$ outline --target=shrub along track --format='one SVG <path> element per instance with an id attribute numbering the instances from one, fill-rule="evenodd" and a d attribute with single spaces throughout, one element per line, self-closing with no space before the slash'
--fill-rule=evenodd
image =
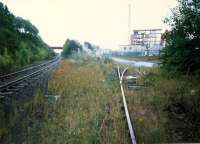
<path id="1" fill-rule="evenodd" d="M 8 143 L 49 143 L 47 144 L 62 143 L 72 144 L 77 143 L 93 143 L 126 144 L 131 142 L 128 136 L 128 129 L 122 115 L 121 106 L 122 106 L 121 99 L 121 95 L 119 92 L 117 78 L 111 74 L 113 67 L 112 65 L 106 64 L 93 59 L 82 63 L 76 61 L 64 60 L 62 61 L 56 71 L 50 76 L 48 86 L 50 95 L 45 95 L 41 93 L 33 97 L 35 99 L 29 104 L 18 103 L 13 107 L 14 111 L 10 114 L 15 115 L 9 118 L 10 122 L 8 126 L 4 131 L 5 135 L 9 135 L 8 139 Z M 55 101 L 54 96 L 58 96 Z M 6 134 L 8 129 L 10 133 Z M 19 107 L 16 109 L 16 105 Z M 6 122 L 6 120 L 2 122 Z"/>
<path id="2" fill-rule="evenodd" d="M 43 139 L 44 143 L 89 143 L 94 143 L 125 144 L 129 143 L 128 134 L 125 122 L 122 116 L 121 107 L 121 96 L 118 89 L 117 85 L 117 81 L 116 77 L 111 75 L 112 66 L 93 59 L 86 62 L 80 63 L 75 61 L 71 62 L 72 61 L 66 60 L 62 61 L 59 67 L 52 76 L 49 81 L 49 90 L 59 96 L 55 106 L 56 110 L 52 113 L 54 114 L 52 118 L 48 120 L 48 127 L 43 129 L 46 139 Z"/>

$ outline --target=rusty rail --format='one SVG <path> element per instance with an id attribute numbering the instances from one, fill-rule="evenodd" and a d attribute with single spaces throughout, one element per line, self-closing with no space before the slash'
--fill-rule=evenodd
<path id="1" fill-rule="evenodd" d="M 134 134 L 133 123 L 132 125 L 128 109 L 126 100 L 123 87 L 123 78 L 124 74 L 127 70 L 129 68 L 124 69 L 122 73 L 120 73 L 120 69 L 118 66 L 118 75 L 120 82 L 120 86 L 123 100 L 123 104 L 125 112 L 127 122 L 129 130 L 129 133 L 131 137 L 131 140 L 132 144 L 137 144 L 136 141 L 135 132 Z"/>

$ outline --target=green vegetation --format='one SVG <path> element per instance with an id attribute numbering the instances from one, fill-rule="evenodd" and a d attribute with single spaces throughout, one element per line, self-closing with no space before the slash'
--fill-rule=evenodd
<path id="1" fill-rule="evenodd" d="M 45 120 L 48 116 L 46 112 L 49 107 L 50 103 L 48 101 L 44 96 L 44 92 L 40 90 L 38 90 L 35 96 L 30 98 L 24 97 L 24 99 L 17 100 L 13 98 L 12 101 L 11 105 L 6 105 L 0 104 L 1 107 L 0 112 L 0 143 L 3 144 L 10 144 L 15 143 L 13 144 L 32 143 L 41 143 L 41 141 L 40 137 L 42 137 L 41 132 L 42 127 L 45 125 Z"/>
<path id="2" fill-rule="evenodd" d="M 64 47 L 63 52 L 61 54 L 63 58 L 68 58 L 73 57 L 74 59 L 74 56 L 78 56 L 78 58 L 81 54 L 84 58 L 87 55 L 95 55 L 95 53 L 99 48 L 98 46 L 93 44 L 89 42 L 84 42 L 84 44 L 83 45 L 77 41 L 75 40 L 73 40 L 67 39 L 63 47 Z"/>
<path id="3" fill-rule="evenodd" d="M 131 116 L 133 118 L 135 125 L 137 138 L 139 143 L 151 143 L 174 142 L 199 142 L 200 138 L 199 121 L 200 123 L 200 110 L 199 106 L 200 102 L 200 86 L 199 82 L 200 78 L 199 76 L 184 76 L 177 78 L 170 78 L 165 74 L 158 68 L 149 69 L 148 67 L 144 69 L 140 69 L 143 74 L 140 78 L 140 83 L 145 84 L 140 89 L 130 90 L 126 89 L 125 91 L 126 97 L 127 95 L 128 104 Z M 130 70 L 129 72 L 134 72 L 134 70 Z"/>
<path id="4" fill-rule="evenodd" d="M 61 53 L 62 57 L 67 58 L 73 54 L 76 53 L 80 52 L 82 50 L 82 46 L 78 41 L 67 39 L 63 47 L 64 47 L 63 50 L 62 55 Z"/>
<path id="5" fill-rule="evenodd" d="M 0 72 L 5 72 L 12 71 L 16 69 L 36 61 L 47 59 L 47 58 L 51 58 L 54 54 L 53 50 L 50 49 L 43 41 L 38 34 L 39 32 L 38 30 L 31 22 L 20 17 L 15 17 L 8 9 L 4 4 L 0 2 Z"/>
<path id="6" fill-rule="evenodd" d="M 50 144 L 59 143 L 117 143 L 129 143 L 128 132 L 121 108 L 121 94 L 119 90 L 118 84 L 111 60 L 107 58 L 103 60 L 88 57 L 80 58 L 79 52 L 82 48 L 81 44 L 77 41 L 67 39 L 64 45 L 63 57 L 68 59 L 63 60 L 58 68 L 51 77 L 48 84 L 51 95 L 46 95 L 39 90 L 35 97 L 28 100 L 12 100 L 12 104 L 9 108 L 5 106 L 1 105 L 0 114 L 0 143 L 46 143 Z M 125 94 L 127 98 L 129 111 L 134 124 L 138 143 L 188 142 L 200 142 L 200 86 L 199 82 L 200 62 L 200 2 L 197 0 L 179 0 L 179 6 L 173 12 L 173 16 L 165 21 L 172 26 L 172 30 L 166 33 L 166 46 L 161 54 L 162 68 L 142 68 L 138 69 L 140 72 L 139 83 L 143 85 L 138 89 L 125 89 Z M 7 71 L 17 65 L 17 67 L 25 65 L 34 61 L 51 57 L 52 53 L 38 35 L 38 29 L 28 21 L 15 16 L 8 11 L 7 7 L 0 3 L 0 67 L 2 71 Z M 157 60 L 157 57 L 129 57 L 128 59 L 139 61 L 142 60 Z M 129 73 L 137 73 L 135 68 L 130 68 Z M 94 50 L 90 43 L 85 42 L 89 49 Z M 74 56 L 77 59 L 70 59 Z"/>
<path id="7" fill-rule="evenodd" d="M 108 63 L 106 64 L 101 60 L 86 58 L 83 59 L 79 57 L 79 61 L 72 59 L 68 59 L 61 61 L 60 65 L 50 78 L 49 81 L 49 90 L 51 94 L 45 97 L 43 92 L 39 91 L 31 100 L 14 102 L 9 114 L 4 120 L 0 119 L 1 124 L 5 127 L 0 127 L 0 142 L 5 144 L 10 143 L 14 143 L 18 144 L 25 143 L 33 144 L 37 143 L 48 144 L 67 144 L 82 143 L 86 144 L 93 143 L 102 143 L 117 144 L 115 143 L 125 144 L 129 143 L 128 133 L 126 123 L 123 118 L 123 113 L 121 109 L 121 96 L 118 85 L 118 81 L 112 72 L 112 64 Z M 0 113 L 3 115 L 6 113 Z"/>
<path id="8" fill-rule="evenodd" d="M 52 139 L 48 139 L 47 143 L 54 143 L 55 141 L 58 143 L 123 143 L 127 143 L 128 133 L 126 131 L 125 122 L 124 122 L 120 108 L 120 103 L 118 103 L 121 97 L 117 87 L 116 86 L 115 81 L 111 81 L 109 74 L 111 69 L 109 65 L 105 65 L 98 62 L 94 59 L 89 59 L 80 63 L 74 63 L 67 60 L 62 62 L 60 67 L 53 76 L 50 81 L 49 86 L 51 90 L 61 96 L 58 102 L 56 116 L 49 123 L 48 129 L 51 133 L 47 134 L 48 137 L 52 137 Z M 59 125 L 56 124 L 59 120 Z M 62 135 L 58 134 L 61 133 Z"/>
<path id="9" fill-rule="evenodd" d="M 167 32 L 166 35 L 166 46 L 164 50 L 163 49 L 162 59 L 163 67 L 168 70 L 171 71 L 178 72 L 184 74 L 191 74 L 191 73 L 195 74 L 200 74 L 200 1 L 198 0 L 179 0 L 179 6 L 173 10 L 173 14 L 170 18 L 166 19 L 166 23 L 168 23 L 172 27 L 171 31 Z"/>
<path id="10" fill-rule="evenodd" d="M 165 33 L 166 41 L 166 45 L 161 54 L 162 68 L 151 68 L 141 69 L 140 82 L 144 84 L 140 89 L 130 90 L 126 89 L 126 93 L 128 100 L 128 104 L 132 119 L 134 120 L 137 138 L 139 143 L 151 143 L 174 142 L 200 142 L 200 116 L 199 118 L 200 112 L 200 83 L 199 85 L 200 77 L 199 78 L 200 67 L 200 1 L 196 0 L 178 0 L 179 4 L 173 11 L 172 17 L 166 19 L 166 23 L 171 24 L 172 30 Z M 132 73 L 135 73 L 135 69 L 131 69 Z"/>

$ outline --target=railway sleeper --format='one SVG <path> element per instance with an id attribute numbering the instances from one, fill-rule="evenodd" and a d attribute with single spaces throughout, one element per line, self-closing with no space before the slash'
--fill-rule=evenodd
<path id="1" fill-rule="evenodd" d="M 0 92 L 0 98 L 5 96 L 6 95 L 11 95 L 15 93 L 13 92 L 10 91 L 6 92 Z"/>
<path id="2" fill-rule="evenodd" d="M 8 87 L 1 90 L 0 91 L 0 103 L 5 104 L 7 104 L 6 105 L 10 103 L 9 100 L 10 102 L 9 98 L 10 100 L 13 96 L 18 99 L 28 97 L 32 95 L 33 95 L 34 91 L 37 87 L 43 87 L 44 85 L 44 81 L 45 83 L 48 78 L 48 74 L 49 76 L 50 72 L 56 68 L 57 63 L 53 63 L 55 64 L 52 64 L 48 67 L 47 67 L 41 71 L 39 71 L 30 76 L 28 76 L 24 79 L 17 82 L 13 85 Z M 3 81 L 6 81 L 12 79 L 10 76 L 6 78 L 5 77 Z M 18 77 L 23 74 L 24 76 L 24 73 L 20 73 L 22 74 L 18 74 L 17 76 Z M 0 86 L 1 84 L 2 78 L 0 81 Z M 16 77 L 14 78 L 15 80 L 16 78 Z"/>
<path id="3" fill-rule="evenodd" d="M 12 89 L 8 88 L 7 91 L 17 93 L 15 92 L 19 92 L 19 89 L 15 88 L 16 89 Z"/>
<path id="4" fill-rule="evenodd" d="M 27 82 L 24 82 L 20 83 L 17 85 L 23 87 L 21 86 L 25 87 L 29 85 L 28 84 Z"/>
<path id="5" fill-rule="evenodd" d="M 24 88 L 26 86 L 24 85 L 17 85 L 16 88 L 19 89 Z"/>

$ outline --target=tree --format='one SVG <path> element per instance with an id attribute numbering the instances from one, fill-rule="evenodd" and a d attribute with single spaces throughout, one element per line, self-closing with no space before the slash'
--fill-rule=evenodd
<path id="1" fill-rule="evenodd" d="M 37 60 L 41 60 L 52 57 L 54 54 L 52 50 L 50 50 L 47 44 L 45 44 L 38 34 L 39 32 L 38 30 L 31 22 L 20 17 L 16 17 L 8 10 L 7 6 L 0 2 L 0 61 L 1 59 L 0 66 L 0 71 L 4 71 L 15 70 L 11 68 L 14 67 L 18 67 L 23 66 Z"/>
<path id="2" fill-rule="evenodd" d="M 14 25 L 16 31 L 22 34 L 30 35 L 34 37 L 35 37 L 37 36 L 39 31 L 38 30 L 30 21 L 26 20 L 24 20 L 24 19 L 20 17 L 16 17 Z"/>
<path id="3" fill-rule="evenodd" d="M 95 46 L 93 45 L 89 42 L 84 42 L 84 45 L 89 49 L 92 51 L 96 50 L 95 49 Z"/>
<path id="4" fill-rule="evenodd" d="M 13 30 L 13 25 L 12 25 L 15 18 L 13 14 L 11 13 L 10 12 L 7 7 L 7 6 L 0 2 L 0 28 L 2 28 L 6 27 L 11 30 Z"/>
<path id="5" fill-rule="evenodd" d="M 165 22 L 169 24 L 172 28 L 171 31 L 167 32 L 166 37 L 166 45 L 163 51 L 162 52 L 161 56 L 163 67 L 164 68 L 170 71 L 177 71 L 183 73 L 183 74 L 200 73 L 200 1 L 198 0 L 178 0 L 179 4 L 172 12 L 172 16 L 170 18 L 166 18 Z"/>
<path id="6" fill-rule="evenodd" d="M 75 53 L 82 50 L 82 47 L 80 43 L 74 40 L 67 39 L 63 47 L 65 47 L 63 49 L 62 56 L 66 58 L 68 57 L 74 53 Z"/>

